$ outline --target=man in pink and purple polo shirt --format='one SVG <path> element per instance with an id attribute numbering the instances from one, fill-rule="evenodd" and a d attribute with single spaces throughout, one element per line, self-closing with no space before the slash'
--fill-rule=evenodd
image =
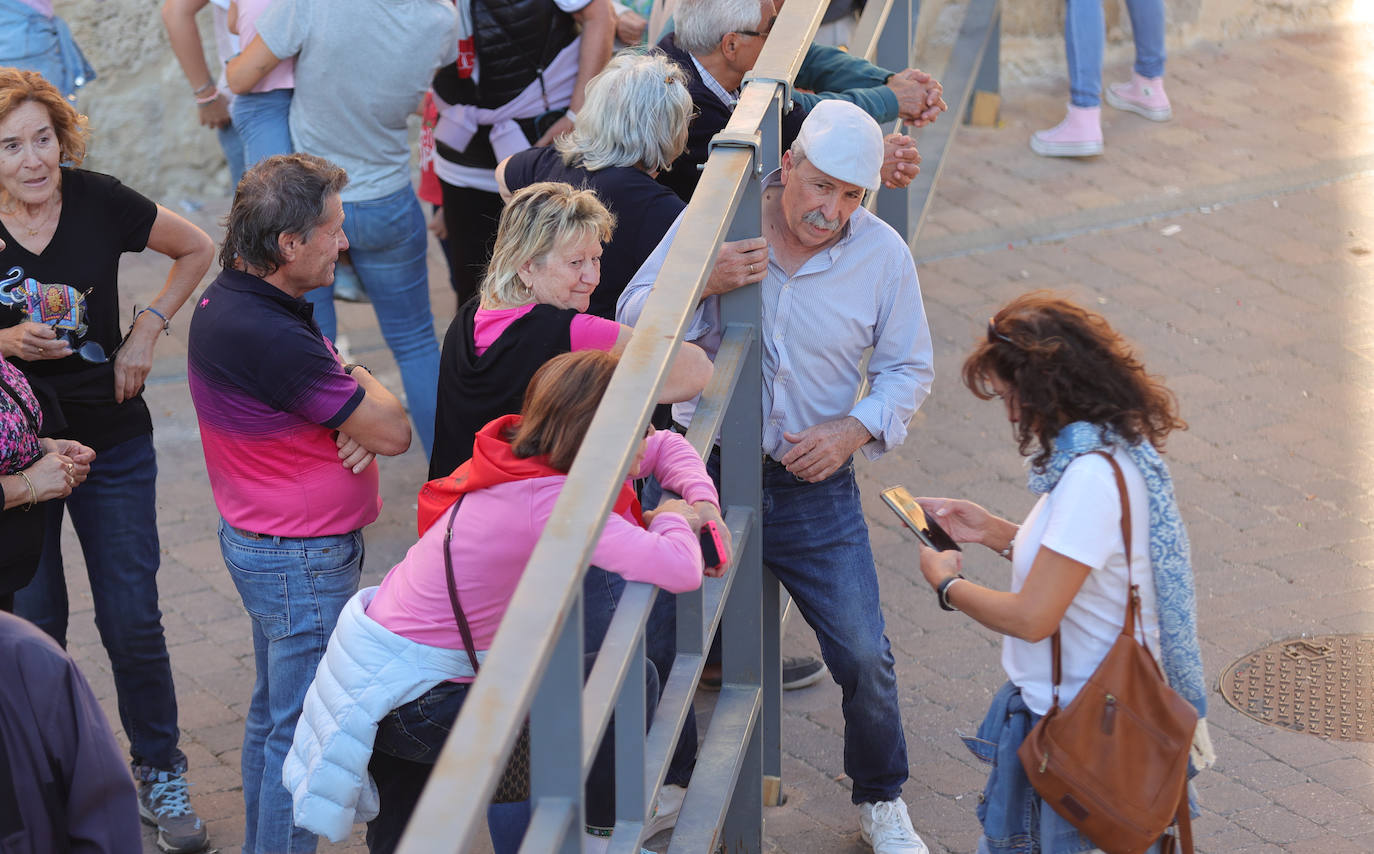
<path id="1" fill-rule="evenodd" d="M 360 365 L 343 365 L 331 342 L 321 334 L 304 294 L 331 283 L 338 254 L 347 247 L 339 192 L 348 181 L 344 170 L 321 158 L 298 154 L 268 158 L 251 169 L 240 182 L 229 216 L 221 258 L 224 269 L 196 303 L 189 335 L 188 376 L 213 493 L 221 518 L 219 533 L 222 554 L 252 622 L 257 677 L 246 722 L 242 756 L 246 851 L 314 851 L 315 836 L 293 825 L 291 796 L 282 783 L 282 769 L 305 694 L 342 607 L 358 588 L 363 552 L 362 528 L 376 519 L 381 505 L 375 454 L 398 455 L 408 448 L 412 433 L 402 404 Z"/>

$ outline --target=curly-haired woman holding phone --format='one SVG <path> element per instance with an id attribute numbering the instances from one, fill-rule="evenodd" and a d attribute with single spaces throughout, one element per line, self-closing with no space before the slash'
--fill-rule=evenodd
<path id="1" fill-rule="evenodd" d="M 970 748 L 993 767 L 977 812 L 985 830 L 977 851 L 995 854 L 1011 851 L 1013 839 L 1035 839 L 1044 854 L 1074 854 L 1098 849 L 1069 823 L 1042 803 L 1027 779 L 1015 752 L 1031 728 L 1051 707 L 1053 690 L 1050 636 L 1060 631 L 1063 669 L 1057 697 L 1062 706 L 1071 703 L 1120 634 L 1131 583 L 1139 588 L 1141 622 L 1151 651 L 1160 662 L 1170 685 L 1197 709 L 1200 720 L 1194 740 L 1194 765 L 1204 768 L 1213 758 L 1205 723 L 1206 693 L 1196 631 L 1195 594 L 1187 535 L 1180 516 L 1169 471 L 1159 453 L 1169 432 L 1183 427 L 1172 392 L 1150 374 L 1104 318 L 1062 298 L 1041 291 L 1013 299 L 989 320 L 985 337 L 963 364 L 963 381 L 978 399 L 1001 399 L 1023 455 L 1032 454 L 1028 488 L 1040 498 L 1019 526 L 965 499 L 921 498 L 917 501 L 959 542 L 982 544 L 1012 562 L 1010 590 L 988 588 L 961 577 L 962 553 L 921 547 L 921 569 L 945 609 L 960 611 L 1004 636 L 1002 662 L 1008 677 Z M 1106 451 L 1122 471 L 1129 501 L 1132 541 L 1128 552 L 1121 536 L 1122 503 L 1112 463 L 1096 451 Z"/>

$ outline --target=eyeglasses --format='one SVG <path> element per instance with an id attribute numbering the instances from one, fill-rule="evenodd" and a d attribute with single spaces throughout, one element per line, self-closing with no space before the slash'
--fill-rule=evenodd
<path id="1" fill-rule="evenodd" d="M 769 35 L 776 21 L 776 14 L 768 21 L 768 27 L 765 31 L 743 30 L 734 30 L 735 33 L 754 37 L 765 38 Z"/>
<path id="2" fill-rule="evenodd" d="M 989 342 L 994 344 L 999 340 L 1013 346 L 1017 346 L 1011 338 L 997 330 L 994 318 L 989 317 L 987 325 L 987 337 Z"/>

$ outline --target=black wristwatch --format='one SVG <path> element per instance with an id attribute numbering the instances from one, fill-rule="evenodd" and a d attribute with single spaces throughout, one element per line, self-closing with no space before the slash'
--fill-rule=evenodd
<path id="1" fill-rule="evenodd" d="M 939 584 L 936 591 L 939 604 L 941 608 L 946 611 L 958 611 L 959 609 L 954 606 L 949 602 L 948 595 L 948 591 L 954 582 L 961 580 L 966 580 L 962 574 L 957 574 L 947 578 Z"/>
<path id="2" fill-rule="evenodd" d="M 343 366 L 343 368 L 346 374 L 351 376 L 356 368 L 361 368 L 370 373 L 370 369 L 360 363 L 348 363 Z"/>

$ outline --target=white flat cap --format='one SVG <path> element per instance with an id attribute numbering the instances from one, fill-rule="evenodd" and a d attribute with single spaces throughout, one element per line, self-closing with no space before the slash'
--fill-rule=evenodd
<path id="1" fill-rule="evenodd" d="M 802 126 L 797 138 L 808 160 L 820 171 L 834 178 L 872 190 L 878 189 L 881 183 L 880 171 L 884 156 L 884 143 L 881 129 L 874 119 L 853 103 L 839 100 L 822 100 L 810 111 Z"/>

